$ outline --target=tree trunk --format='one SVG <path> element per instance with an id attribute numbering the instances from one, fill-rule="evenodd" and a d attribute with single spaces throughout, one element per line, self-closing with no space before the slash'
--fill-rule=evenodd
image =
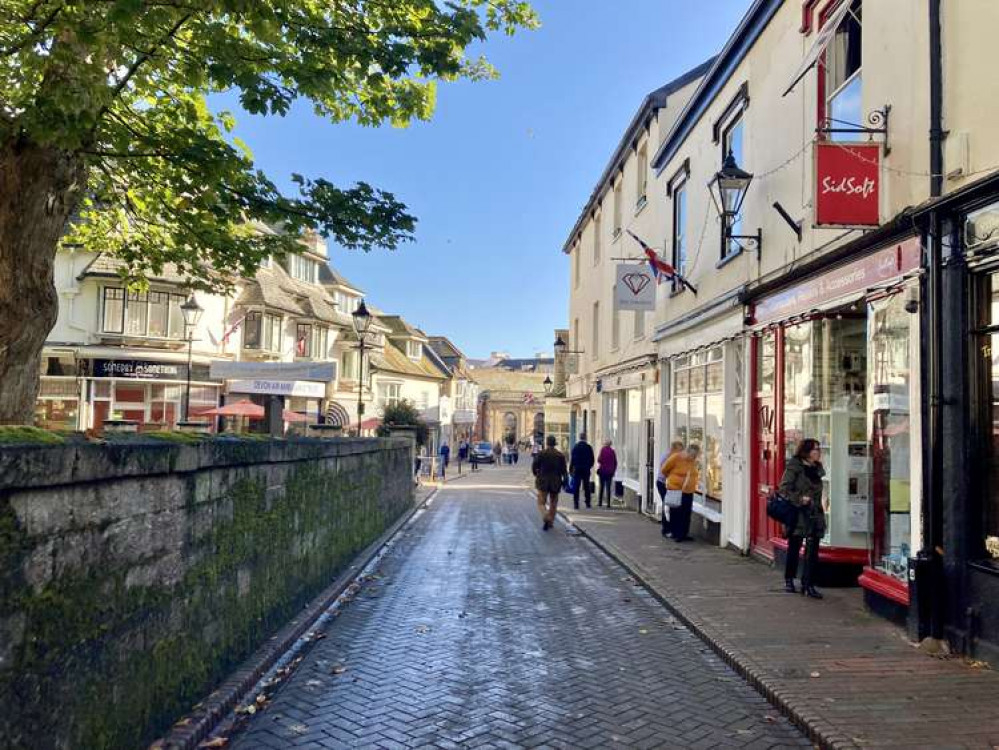
<path id="1" fill-rule="evenodd" d="M 58 300 L 54 284 L 54 261 L 58 242 L 65 230 L 67 221 L 76 207 L 85 183 L 85 167 L 80 156 L 49 147 L 41 147 L 16 137 L 0 142 L 0 424 L 32 424 L 38 390 L 42 347 L 57 318 Z"/>

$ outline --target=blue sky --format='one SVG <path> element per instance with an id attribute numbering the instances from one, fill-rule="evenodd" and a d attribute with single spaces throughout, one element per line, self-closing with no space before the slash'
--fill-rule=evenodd
<path id="1" fill-rule="evenodd" d="M 622 133 L 645 95 L 718 51 L 748 7 L 751 0 L 533 0 L 543 28 L 512 37 L 494 36 L 481 49 L 502 74 L 497 81 L 440 85 L 434 119 L 402 129 L 333 125 L 313 115 L 307 103 L 297 107 L 285 118 L 240 116 L 236 133 L 248 143 L 258 163 L 282 188 L 290 190 L 290 173 L 325 177 L 343 186 L 361 179 L 396 194 L 419 219 L 415 241 L 395 251 L 356 252 L 331 247 L 331 262 L 381 309 L 401 315 L 430 334 L 449 336 L 469 357 L 483 357 L 498 349 L 520 357 L 551 349 L 554 328 L 565 326 L 568 313 L 568 262 L 560 249 Z"/>

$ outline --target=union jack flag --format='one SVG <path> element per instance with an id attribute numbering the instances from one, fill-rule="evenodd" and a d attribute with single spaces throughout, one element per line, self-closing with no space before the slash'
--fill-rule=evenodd
<path id="1" fill-rule="evenodd" d="M 634 233 L 628 230 L 628 234 L 641 246 L 651 268 L 651 270 L 658 283 L 661 283 L 664 278 L 674 280 L 691 290 L 696 296 L 697 292 L 695 287 L 676 271 L 676 269 L 670 264 L 661 259 L 657 252 Z"/>
<path id="2" fill-rule="evenodd" d="M 535 395 L 529 392 L 525 392 L 523 395 L 523 405 L 535 405 L 536 401 Z"/>

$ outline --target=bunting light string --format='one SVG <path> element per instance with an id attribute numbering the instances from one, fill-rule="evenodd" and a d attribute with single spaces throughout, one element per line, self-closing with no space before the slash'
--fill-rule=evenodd
<path id="1" fill-rule="evenodd" d="M 906 170 L 889 166 L 883 163 L 879 163 L 875 161 L 863 156 L 850 148 L 850 144 L 846 144 L 830 141 L 839 148 L 847 152 L 855 159 L 871 166 L 878 166 L 890 172 L 904 176 L 922 177 L 929 178 L 943 178 L 947 177 L 947 173 L 936 173 L 914 170 Z M 999 170 L 999 165 L 994 165 L 966 173 L 962 173 L 961 177 L 971 177 L 992 172 Z"/>

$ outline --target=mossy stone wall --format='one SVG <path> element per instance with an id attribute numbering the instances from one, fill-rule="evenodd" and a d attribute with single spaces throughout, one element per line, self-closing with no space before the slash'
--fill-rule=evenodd
<path id="1" fill-rule="evenodd" d="M 374 540 L 413 504 L 409 444 L 402 439 L 208 442 L 197 445 L 143 444 L 0 448 L 0 747 L 16 750 L 141 749 L 207 693 L 335 577 L 356 554 Z"/>

